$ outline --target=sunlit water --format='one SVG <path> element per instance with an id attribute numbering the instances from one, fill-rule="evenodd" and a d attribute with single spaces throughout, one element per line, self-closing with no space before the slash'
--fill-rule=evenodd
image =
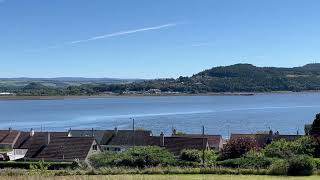
<path id="1" fill-rule="evenodd" d="M 0 128 L 5 128 L 12 127 L 17 129 L 28 130 L 32 128 L 39 130 L 66 130 L 70 128 L 77 129 L 112 129 L 116 126 L 121 129 L 132 128 L 131 118 L 135 118 L 136 127 L 153 130 L 154 134 L 158 134 L 162 131 L 169 134 L 174 126 L 179 131 L 193 133 L 200 133 L 203 124 L 207 133 L 214 134 L 221 134 L 226 137 L 229 131 L 236 133 L 247 133 L 271 129 L 280 131 L 280 133 L 287 133 L 294 134 L 298 131 L 303 133 L 305 123 L 311 123 L 316 113 L 320 111 L 320 93 L 293 93 L 291 94 L 275 94 L 248 96 L 181 96 L 159 97 L 120 97 L 88 99 L 46 100 L 26 100 L 0 101 Z"/>

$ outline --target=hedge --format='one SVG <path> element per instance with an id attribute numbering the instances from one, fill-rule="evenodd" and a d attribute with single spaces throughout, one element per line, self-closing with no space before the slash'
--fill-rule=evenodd
<path id="1" fill-rule="evenodd" d="M 34 164 L 39 164 L 39 162 L 29 161 L 24 162 L 14 161 L 0 161 L 0 169 L 11 168 L 29 169 L 31 164 L 36 165 Z M 48 169 L 50 170 L 54 170 L 70 168 L 73 169 L 77 167 L 77 163 L 73 162 L 45 162 L 46 164 L 50 164 L 49 165 Z"/>

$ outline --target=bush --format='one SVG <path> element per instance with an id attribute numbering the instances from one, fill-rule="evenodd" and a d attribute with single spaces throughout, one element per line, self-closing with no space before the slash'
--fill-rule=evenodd
<path id="1" fill-rule="evenodd" d="M 288 168 L 288 175 L 297 176 L 301 176 L 312 175 L 314 167 L 314 162 L 312 158 L 307 156 L 297 156 L 295 157 L 291 157 L 293 158 L 289 159 Z"/>
<path id="2" fill-rule="evenodd" d="M 288 158 L 294 155 L 294 148 L 292 143 L 287 141 L 283 139 L 275 141 L 274 141 L 270 144 L 265 147 L 263 151 L 265 156 L 267 157 L 274 158 Z"/>
<path id="3" fill-rule="evenodd" d="M 206 152 L 205 150 L 205 157 L 204 155 L 205 159 L 205 164 L 207 165 L 211 165 L 209 166 L 213 165 L 216 165 L 218 157 L 218 155 L 215 151 L 211 150 L 207 150 Z M 202 151 L 201 154 L 202 156 Z"/>
<path id="4" fill-rule="evenodd" d="M 181 152 L 180 159 L 184 161 L 189 161 L 197 163 L 200 163 L 202 159 L 201 155 L 202 153 L 198 150 L 184 150 Z"/>
<path id="5" fill-rule="evenodd" d="M 320 158 L 314 158 L 315 168 L 319 170 L 320 170 Z"/>
<path id="6" fill-rule="evenodd" d="M 240 137 L 242 138 L 238 138 L 232 139 L 226 144 L 221 152 L 221 154 L 220 159 L 223 160 L 230 159 L 239 158 L 251 150 L 259 149 L 256 141 L 253 137 Z"/>
<path id="7" fill-rule="evenodd" d="M 251 155 L 242 156 L 244 157 L 234 159 L 230 159 L 218 162 L 217 165 L 225 167 L 236 168 L 245 168 L 249 169 L 254 168 L 256 169 L 267 168 L 271 165 L 271 159 L 258 154 L 252 155 L 254 154 L 249 154 Z"/>
<path id="8" fill-rule="evenodd" d="M 280 159 L 278 159 L 274 161 L 273 162 L 269 169 L 268 170 L 268 174 L 271 175 L 287 175 L 288 169 L 288 162 L 286 160 Z"/>
<path id="9" fill-rule="evenodd" d="M 95 155 L 90 158 L 90 161 L 93 167 L 101 167 L 116 166 L 120 166 L 141 167 L 139 168 L 156 166 L 160 165 L 165 166 L 175 164 L 176 162 L 173 154 L 169 152 L 165 149 L 155 146 L 147 146 L 145 147 L 137 147 L 133 150 L 134 149 L 128 149 L 127 151 L 115 153 L 116 152 L 107 152 Z"/>

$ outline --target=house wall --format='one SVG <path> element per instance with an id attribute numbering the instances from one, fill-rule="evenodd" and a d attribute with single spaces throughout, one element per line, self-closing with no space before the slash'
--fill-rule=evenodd
<path id="1" fill-rule="evenodd" d="M 94 140 L 91 146 L 87 156 L 85 160 L 86 161 L 88 162 L 88 158 L 93 155 L 96 154 L 103 152 L 102 151 L 102 150 L 98 144 L 97 144 L 96 140 Z M 97 148 L 97 150 L 94 150 L 94 146 L 98 147 Z"/>
<path id="2" fill-rule="evenodd" d="M 6 154 L 9 156 L 10 160 L 15 160 L 24 158 L 28 150 L 29 149 L 12 149 L 14 150 Z"/>

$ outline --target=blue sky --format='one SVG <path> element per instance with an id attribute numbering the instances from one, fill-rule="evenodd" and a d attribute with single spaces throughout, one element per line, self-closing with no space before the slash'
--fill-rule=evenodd
<path id="1" fill-rule="evenodd" d="M 173 0 L 68 0 L 0 0 L 0 77 L 64 77 L 68 76 L 87 77 L 149 78 L 157 78 L 185 76 L 189 76 L 202 70 L 221 65 L 228 65 L 238 63 L 250 63 L 260 66 L 277 66 L 288 67 L 299 66 L 307 63 L 316 62 L 320 59 L 320 1 L 284 0 Z"/>

